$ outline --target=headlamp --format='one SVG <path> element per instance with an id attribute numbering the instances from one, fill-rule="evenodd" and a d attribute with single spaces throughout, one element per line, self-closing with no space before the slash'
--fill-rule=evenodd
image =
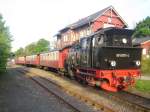
<path id="1" fill-rule="evenodd" d="M 116 61 L 112 60 L 114 61 L 110 61 L 110 65 L 113 67 L 117 66 L 116 65 Z"/>
<path id="2" fill-rule="evenodd" d="M 122 41 L 125 45 L 127 43 L 127 39 L 125 38 L 123 38 Z"/>
<path id="3" fill-rule="evenodd" d="M 138 60 L 136 61 L 135 62 L 136 66 L 140 66 L 141 64 L 142 63 Z"/>

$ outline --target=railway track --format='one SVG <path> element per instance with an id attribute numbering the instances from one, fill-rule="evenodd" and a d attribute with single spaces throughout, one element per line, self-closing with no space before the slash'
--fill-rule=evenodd
<path id="1" fill-rule="evenodd" d="M 105 95 L 104 96 L 114 100 L 117 100 L 123 103 L 126 103 L 126 105 L 130 106 L 136 109 L 141 111 L 142 112 L 150 112 L 150 99 L 147 99 L 141 96 L 136 95 L 128 92 L 123 91 L 123 92 L 114 93 L 103 91 L 98 90 L 94 90 L 98 95 L 101 91 L 101 94 Z M 77 92 L 67 90 L 66 88 L 63 88 L 65 91 L 73 96 L 74 96 L 85 102 L 88 102 L 89 103 L 100 110 L 101 111 L 108 112 L 112 112 L 113 110 L 107 107 L 106 107 L 102 104 L 100 104 L 97 102 L 88 98 L 88 97 L 82 95 Z M 54 84 L 56 84 L 55 82 L 51 80 L 51 81 L 48 79 L 43 79 L 51 82 Z M 39 75 L 38 73 L 34 73 L 35 75 Z M 31 73 L 27 70 L 25 70 L 25 71 Z M 62 86 L 58 86 L 61 87 L 62 89 Z"/>
<path id="2" fill-rule="evenodd" d="M 78 92 L 71 91 L 66 88 L 64 88 L 56 83 L 52 80 L 42 77 L 39 76 L 39 74 L 30 72 L 26 70 L 17 70 L 17 71 L 22 73 L 25 74 L 25 73 L 37 75 L 35 76 L 29 76 L 29 78 L 30 78 L 34 81 L 39 85 L 44 88 L 48 91 L 50 92 L 61 99 L 66 103 L 71 106 L 79 112 L 115 112 L 113 110 L 109 108 L 90 99 L 82 94 L 76 93 Z M 74 101 L 74 98 L 80 100 L 78 103 L 78 100 L 75 104 L 75 102 L 70 100 L 70 99 L 66 97 L 65 93 L 64 92 L 74 97 L 73 99 Z M 88 105 L 93 108 L 92 109 L 87 107 L 86 105 Z M 43 80 L 47 82 L 47 83 L 44 84 L 42 81 Z M 61 90 L 65 91 L 62 93 L 63 92 L 57 92 L 58 91 L 59 91 Z M 49 91 L 47 88 L 51 87 L 53 88 L 49 88 L 51 89 Z M 51 86 L 54 86 L 58 89 L 56 90 L 56 89 Z M 56 93 L 55 94 L 55 89 L 56 91 Z M 50 86 L 48 86 L 49 84 Z M 94 108 L 94 111 L 93 110 Z"/>
<path id="3" fill-rule="evenodd" d="M 90 107 L 82 102 L 71 96 L 70 96 L 60 89 L 60 87 L 53 82 L 45 78 L 38 76 L 33 75 L 35 76 L 32 75 L 35 74 L 24 70 L 16 70 L 19 72 L 23 74 L 29 73 L 28 74 L 28 78 L 29 78 L 35 82 L 46 91 L 49 92 L 61 100 L 75 110 L 75 112 L 101 112 L 101 111 L 94 109 Z"/>
<path id="4" fill-rule="evenodd" d="M 150 112 L 150 99 L 143 97 L 139 95 L 134 94 L 126 91 L 122 91 L 115 93 L 105 91 L 101 91 L 108 97 L 111 97 L 111 99 L 118 100 L 119 100 L 123 103 L 125 103 L 130 106 L 131 106 L 136 109 L 138 110 L 139 109 L 143 112 Z"/>
<path id="5" fill-rule="evenodd" d="M 117 96 L 121 96 L 119 97 L 122 98 L 127 101 L 132 103 L 144 109 L 149 110 L 150 110 L 150 99 L 146 98 L 136 94 L 131 93 L 126 91 L 122 91 L 122 92 L 117 93 Z"/>

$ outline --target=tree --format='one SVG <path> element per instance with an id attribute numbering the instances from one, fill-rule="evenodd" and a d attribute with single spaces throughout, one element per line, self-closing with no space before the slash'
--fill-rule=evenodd
<path id="1" fill-rule="evenodd" d="M 1 14 L 0 17 L 0 72 L 4 71 L 6 67 L 7 59 L 9 56 L 9 55 L 11 48 L 11 34 L 10 36 L 9 30 L 7 26 L 5 26 L 5 21 L 3 21 L 3 18 Z"/>
<path id="2" fill-rule="evenodd" d="M 135 32 L 134 32 L 133 36 L 138 38 L 148 36 L 150 36 L 150 17 L 148 16 L 147 18 L 142 21 L 141 21 L 136 25 Z"/>
<path id="3" fill-rule="evenodd" d="M 18 49 L 15 53 L 15 54 L 17 57 L 20 56 L 24 56 L 25 54 L 24 49 L 22 47 Z"/>
<path id="4" fill-rule="evenodd" d="M 37 42 L 36 47 L 36 53 L 45 52 L 43 51 L 48 51 L 49 49 L 49 41 L 48 41 L 44 39 L 41 39 Z"/>
<path id="5" fill-rule="evenodd" d="M 32 43 L 28 45 L 25 47 L 25 55 L 31 55 L 36 53 L 36 43 Z"/>
<path id="6" fill-rule="evenodd" d="M 25 49 L 21 48 L 18 49 L 15 53 L 16 56 L 20 56 L 29 55 L 36 54 L 50 50 L 49 49 L 49 41 L 48 41 L 44 39 L 41 39 L 35 43 L 32 43 L 26 46 Z"/>

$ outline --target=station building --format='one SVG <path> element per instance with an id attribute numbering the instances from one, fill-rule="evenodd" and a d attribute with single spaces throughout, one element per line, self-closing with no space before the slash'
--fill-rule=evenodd
<path id="1" fill-rule="evenodd" d="M 97 31 L 98 30 L 103 28 L 110 27 L 126 28 L 127 26 L 127 24 L 118 13 L 114 8 L 113 6 L 109 6 L 97 12 L 79 20 L 78 21 L 67 26 L 62 29 L 55 35 L 57 39 L 56 44 L 56 48 L 62 48 L 69 45 L 71 45 L 75 42 L 80 40 L 79 39 L 92 33 Z"/>

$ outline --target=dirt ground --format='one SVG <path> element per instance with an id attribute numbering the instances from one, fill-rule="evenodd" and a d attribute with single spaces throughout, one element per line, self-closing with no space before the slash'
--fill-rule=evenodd
<path id="1" fill-rule="evenodd" d="M 58 99 L 53 95 L 49 93 L 48 93 L 43 89 L 41 88 L 34 82 L 18 72 L 12 69 L 8 69 L 8 72 L 4 74 L 0 74 L 0 112 L 74 112 L 74 110 L 63 102 Z"/>

